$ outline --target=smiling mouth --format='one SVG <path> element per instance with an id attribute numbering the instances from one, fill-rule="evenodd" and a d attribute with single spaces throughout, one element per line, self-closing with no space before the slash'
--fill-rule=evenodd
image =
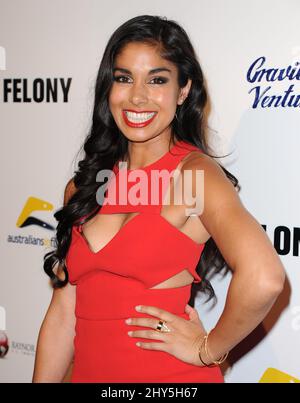
<path id="1" fill-rule="evenodd" d="M 128 125 L 132 127 L 141 127 L 147 125 L 152 122 L 152 121 L 158 113 L 156 111 L 150 112 L 139 112 L 139 113 L 131 111 L 125 110 L 123 110 L 123 116 L 126 123 Z"/>

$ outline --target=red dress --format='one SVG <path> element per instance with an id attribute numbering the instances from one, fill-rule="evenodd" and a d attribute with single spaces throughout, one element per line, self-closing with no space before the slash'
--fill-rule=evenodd
<path id="1" fill-rule="evenodd" d="M 162 187 L 157 202 L 145 204 L 104 204 L 98 214 L 124 213 L 137 212 L 105 246 L 96 253 L 91 250 L 81 232 L 81 226 L 73 226 L 71 244 L 66 259 L 70 283 L 76 286 L 76 335 L 74 339 L 74 362 L 71 382 L 214 382 L 224 382 L 219 366 L 209 367 L 201 367 L 186 363 L 163 351 L 149 350 L 136 346 L 136 341 L 149 342 L 162 342 L 155 340 L 127 336 L 127 331 L 134 330 L 150 329 L 142 326 L 127 325 L 124 320 L 131 317 L 152 317 L 144 313 L 138 313 L 135 309 L 136 304 L 156 306 L 186 319 L 190 318 L 185 312 L 185 307 L 190 298 L 191 285 L 174 288 L 151 288 L 185 269 L 189 270 L 197 284 L 201 279 L 195 270 L 205 244 L 197 243 L 166 220 L 160 214 L 166 187 Z M 170 175 L 184 156 L 191 152 L 200 149 L 180 140 L 159 160 L 141 169 L 148 179 L 154 170 L 167 169 Z M 137 170 L 118 169 L 117 163 L 114 168 L 115 176 L 110 180 L 108 190 L 114 183 L 119 196 L 118 179 L 119 174 L 134 174 Z M 133 182 L 128 183 L 128 190 Z"/>

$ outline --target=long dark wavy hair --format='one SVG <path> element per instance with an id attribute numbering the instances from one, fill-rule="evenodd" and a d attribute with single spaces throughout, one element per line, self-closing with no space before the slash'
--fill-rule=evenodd
<path id="1" fill-rule="evenodd" d="M 96 182 L 96 176 L 99 171 L 105 169 L 111 170 L 117 161 L 122 160 L 127 155 L 128 141 L 118 128 L 109 109 L 108 98 L 113 81 L 113 75 L 114 61 L 116 57 L 129 42 L 137 42 L 158 46 L 161 57 L 175 64 L 178 70 L 178 83 L 180 88 L 184 87 L 189 79 L 193 80 L 188 96 L 183 104 L 177 107 L 176 116 L 171 123 L 171 140 L 182 140 L 196 146 L 206 154 L 214 158 L 221 158 L 210 153 L 208 144 L 204 110 L 207 104 L 208 98 L 204 83 L 204 77 L 192 45 L 185 30 L 177 23 L 164 17 L 148 15 L 143 15 L 132 18 L 124 23 L 113 33 L 108 42 L 98 70 L 95 87 L 93 115 L 90 130 L 83 144 L 84 156 L 78 164 L 78 169 L 75 173 L 73 180 L 76 190 L 65 205 L 54 213 L 54 217 L 58 222 L 56 230 L 55 247 L 54 251 L 46 253 L 44 257 L 44 270 L 50 277 L 53 288 L 59 288 L 65 286 L 68 282 L 68 273 L 65 260 L 71 241 L 71 234 L 72 226 L 84 223 L 96 215 L 101 207 L 96 199 L 97 188 L 107 182 Z M 199 290 L 209 295 L 207 301 L 214 297 L 216 302 L 216 297 L 210 281 L 213 275 L 222 271 L 224 275 L 228 272 L 229 268 L 211 236 L 206 243 L 196 269 L 202 281 L 192 285 Z M 240 190 L 238 180 L 229 172 L 219 164 L 226 175 L 235 187 Z M 65 276 L 64 280 L 60 280 L 53 270 L 58 266 L 63 269 Z"/>

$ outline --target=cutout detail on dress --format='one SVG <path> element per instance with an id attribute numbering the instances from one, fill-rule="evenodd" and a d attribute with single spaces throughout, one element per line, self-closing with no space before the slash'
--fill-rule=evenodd
<path id="1" fill-rule="evenodd" d="M 192 283 L 194 279 L 194 278 L 188 269 L 185 269 L 180 272 L 154 286 L 148 289 L 161 289 L 174 288 L 178 288 L 186 286 Z M 176 280 L 178 277 L 180 280 L 180 277 L 187 278 L 186 273 L 188 273 L 191 278 L 191 281 L 187 280 L 184 284 L 174 285 L 168 285 L 168 282 Z M 185 274 L 185 276 L 182 275 Z"/>

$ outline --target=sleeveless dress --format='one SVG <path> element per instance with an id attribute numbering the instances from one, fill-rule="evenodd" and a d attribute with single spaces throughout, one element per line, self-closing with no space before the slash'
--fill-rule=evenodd
<path id="1" fill-rule="evenodd" d="M 73 225 L 71 243 L 66 259 L 70 285 L 76 285 L 76 304 L 75 308 L 76 322 L 74 344 L 74 361 L 71 382 L 171 382 L 189 382 L 193 383 L 206 382 L 224 382 L 219 366 L 203 367 L 186 363 L 164 351 L 146 349 L 136 346 L 136 342 L 161 342 L 163 341 L 128 336 L 128 330 L 142 330 L 151 328 L 126 324 L 125 319 L 135 317 L 153 317 L 147 314 L 137 312 L 134 306 L 141 305 L 156 306 L 188 320 L 189 316 L 184 312 L 191 295 L 191 284 L 175 288 L 151 288 L 186 269 L 193 275 L 195 284 L 202 281 L 195 269 L 205 244 L 198 244 L 160 215 L 167 185 L 162 185 L 154 202 L 151 198 L 150 174 L 156 171 L 167 170 L 171 176 L 181 160 L 189 153 L 196 150 L 202 152 L 198 148 L 184 141 L 178 141 L 165 155 L 155 162 L 137 170 L 127 170 L 116 164 L 113 169 L 114 174 L 108 182 L 106 196 L 110 189 L 115 189 L 117 196 L 121 194 L 118 184 L 119 175 L 126 175 L 129 195 L 132 186 L 139 181 L 135 178 L 138 170 L 148 180 L 148 202 L 132 203 L 131 199 L 116 203 L 104 203 L 98 214 L 126 213 L 133 212 L 138 213 L 132 216 L 106 245 L 96 252 L 92 251 L 82 233 L 81 225 Z"/>

